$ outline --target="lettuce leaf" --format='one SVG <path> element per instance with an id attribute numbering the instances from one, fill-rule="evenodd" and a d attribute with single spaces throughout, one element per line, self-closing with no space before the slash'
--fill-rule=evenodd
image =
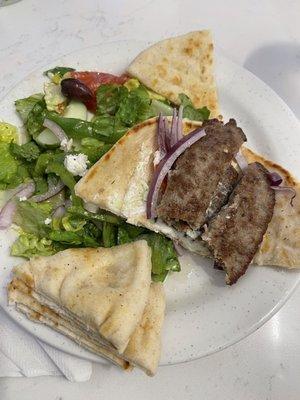
<path id="1" fill-rule="evenodd" d="M 27 119 L 25 124 L 27 132 L 35 139 L 42 131 L 44 129 L 43 124 L 44 121 L 47 115 L 48 110 L 47 112 L 46 104 L 44 100 L 39 100 L 41 101 L 36 102 L 28 114 Z"/>
<path id="2" fill-rule="evenodd" d="M 16 110 L 19 114 L 23 122 L 26 123 L 28 118 L 29 113 L 31 112 L 33 108 L 37 103 L 43 99 L 43 94 L 38 93 L 23 99 L 16 100 L 15 103 Z"/>
<path id="3" fill-rule="evenodd" d="M 23 181 L 18 178 L 18 168 L 20 163 L 11 155 L 10 150 L 10 143 L 0 142 L 0 189 L 4 190 L 9 187 L 11 188 L 16 186 Z"/>
<path id="4" fill-rule="evenodd" d="M 10 252 L 12 256 L 18 256 L 22 257 L 29 258 L 37 256 L 48 256 L 54 254 L 61 249 L 54 246 L 51 240 L 44 238 L 39 238 L 33 234 L 21 234 L 16 240 L 11 247 Z"/>
<path id="5" fill-rule="evenodd" d="M 37 236 L 38 237 L 46 237 L 50 230 L 49 226 L 45 224 L 45 220 L 51 216 L 52 209 L 52 205 L 48 203 L 36 203 L 29 201 L 20 201 L 17 205 L 17 209 L 14 218 L 13 222 L 20 227 L 25 233 L 29 233 Z"/>
<path id="6" fill-rule="evenodd" d="M 22 145 L 18 145 L 14 143 L 10 143 L 10 151 L 12 155 L 21 160 L 24 161 L 30 162 L 35 160 L 39 157 L 40 153 L 40 150 L 38 146 L 32 141 Z"/>
<path id="7" fill-rule="evenodd" d="M 0 122 L 0 141 L 6 143 L 17 142 L 18 134 L 17 128 L 15 126 L 5 122 Z"/>
<path id="8" fill-rule="evenodd" d="M 191 120 L 198 121 L 204 121 L 208 119 L 210 114 L 209 108 L 205 107 L 204 107 L 197 109 L 194 107 L 189 97 L 182 93 L 183 94 L 179 94 L 179 99 L 180 97 L 181 104 L 183 107 L 183 117 Z"/>
<path id="9" fill-rule="evenodd" d="M 137 239 L 145 239 L 148 243 L 152 250 L 152 280 L 157 281 L 164 281 L 169 271 L 180 271 L 180 264 L 172 241 L 169 239 L 159 234 L 152 232 L 148 232 L 150 233 L 140 235 Z"/>

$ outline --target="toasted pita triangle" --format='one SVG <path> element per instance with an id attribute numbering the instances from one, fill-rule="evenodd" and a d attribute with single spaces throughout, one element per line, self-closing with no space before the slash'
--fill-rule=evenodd
<path id="1" fill-rule="evenodd" d="M 98 337 L 105 343 L 112 345 L 119 353 L 123 353 L 133 333 L 141 319 L 148 300 L 151 281 L 151 251 L 145 240 L 107 249 L 101 248 L 68 249 L 48 257 L 37 257 L 15 268 L 14 272 L 15 276 L 24 282 L 29 288 L 48 300 L 48 305 L 65 310 L 67 314 L 73 316 L 74 320 L 89 327 L 98 333 Z"/>
<path id="2" fill-rule="evenodd" d="M 93 330 L 84 328 L 71 316 L 59 309 L 54 309 L 47 305 L 47 300 L 39 295 L 33 290 L 28 288 L 24 282 L 17 278 L 14 278 L 8 288 L 9 303 L 15 303 L 17 310 L 23 313 L 30 319 L 36 322 L 42 323 L 63 334 L 88 350 L 93 352 L 111 361 L 124 369 L 130 369 L 131 364 L 137 366 L 144 370 L 149 375 L 154 375 L 156 371 L 160 357 L 161 339 L 160 339 L 165 307 L 165 298 L 162 284 L 158 283 L 152 283 L 150 287 L 149 296 L 142 318 L 130 339 L 127 347 L 122 355 L 118 354 L 117 350 L 109 344 L 101 342 Z"/>
<path id="3" fill-rule="evenodd" d="M 190 98 L 196 108 L 207 106 L 211 112 L 211 117 L 217 117 L 219 114 L 216 85 L 213 74 L 213 44 L 211 34 L 208 30 L 190 32 L 185 35 L 171 38 L 156 43 L 139 54 L 127 69 L 128 73 L 137 78 L 146 86 L 167 98 L 176 104 L 180 104 L 179 94 L 184 93 Z"/>

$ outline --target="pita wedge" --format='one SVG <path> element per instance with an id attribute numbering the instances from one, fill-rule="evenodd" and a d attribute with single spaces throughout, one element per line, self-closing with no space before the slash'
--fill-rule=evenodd
<path id="1" fill-rule="evenodd" d="M 108 249 L 101 248 L 69 249 L 48 257 L 38 257 L 15 268 L 14 277 L 8 288 L 9 301 L 16 304 L 17 309 L 25 314 L 31 319 L 45 324 L 64 334 L 89 350 L 110 360 L 125 369 L 132 365 L 140 366 L 150 375 L 154 374 L 158 364 L 160 352 L 160 334 L 164 316 L 165 302 L 162 286 L 158 284 L 151 284 L 151 251 L 146 241 L 143 240 Z"/>
<path id="2" fill-rule="evenodd" d="M 146 86 L 167 98 L 176 104 L 180 104 L 179 94 L 184 93 L 189 97 L 196 108 L 207 106 L 211 113 L 211 117 L 218 117 L 219 113 L 216 85 L 213 74 L 213 44 L 211 34 L 208 30 L 190 32 L 185 35 L 164 40 L 157 43 L 140 53 L 127 69 L 127 72 L 132 76 L 137 78 Z"/>
<path id="3" fill-rule="evenodd" d="M 134 127 L 123 136 L 113 147 L 113 148 L 100 159 L 75 186 L 75 193 L 85 201 L 98 205 L 100 207 L 126 219 L 128 223 L 139 226 L 143 226 L 153 231 L 161 233 L 170 238 L 176 240 L 186 248 L 190 250 L 201 254 L 208 255 L 209 253 L 205 245 L 200 241 L 195 241 L 161 221 L 150 220 L 146 218 L 146 200 L 151 180 L 154 170 L 154 159 L 157 148 L 157 118 L 152 118 Z M 189 133 L 201 125 L 201 123 L 184 120 L 183 125 L 183 129 L 185 134 Z"/>

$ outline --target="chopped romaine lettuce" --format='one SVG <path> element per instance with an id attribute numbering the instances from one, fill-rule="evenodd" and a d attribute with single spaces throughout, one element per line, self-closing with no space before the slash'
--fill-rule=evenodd
<path id="1" fill-rule="evenodd" d="M 23 122 L 26 123 L 28 118 L 28 116 L 31 111 L 35 105 L 36 104 L 43 99 L 43 94 L 34 94 L 34 95 L 21 99 L 15 101 L 15 104 L 16 110 L 19 114 Z"/>
<path id="2" fill-rule="evenodd" d="M 148 232 L 150 233 L 140 235 L 137 239 L 145 239 L 148 243 L 152 250 L 152 279 L 155 281 L 164 281 L 169 271 L 180 271 L 180 266 L 176 252 L 174 248 L 173 242 L 169 239 L 159 234 L 152 232 Z"/>
<path id="3" fill-rule="evenodd" d="M 36 143 L 32 141 L 22 145 L 18 145 L 14 143 L 10 143 L 10 151 L 12 155 L 21 160 L 24 161 L 24 160 L 30 162 L 35 160 L 39 157 L 40 153 L 39 147 L 35 144 Z"/>
<path id="4" fill-rule="evenodd" d="M 108 222 L 104 222 L 103 225 L 102 231 L 103 237 L 102 235 L 103 246 L 106 247 L 111 247 L 117 245 L 117 230 L 116 226 Z"/>
<path id="5" fill-rule="evenodd" d="M 43 125 L 45 119 L 47 115 L 47 111 L 46 104 L 44 100 L 37 101 L 34 105 L 28 115 L 26 123 L 25 123 L 27 131 L 34 139 L 39 135 L 44 128 Z"/>
<path id="6" fill-rule="evenodd" d="M 17 142 L 18 134 L 17 128 L 15 126 L 5 122 L 0 122 L 0 142 L 10 143 L 13 142 Z"/>
<path id="7" fill-rule="evenodd" d="M 52 80 L 55 84 L 59 84 L 62 79 L 66 73 L 73 71 L 75 71 L 75 69 L 74 68 L 66 67 L 61 67 L 57 66 L 57 67 L 50 69 L 44 72 L 45 75 Z"/>
<path id="8" fill-rule="evenodd" d="M 16 186 L 21 183 L 18 177 L 18 168 L 20 164 L 10 153 L 10 143 L 0 142 L 0 189 L 3 190 L 7 189 L 9 187 L 11 188 Z"/>
<path id="9" fill-rule="evenodd" d="M 62 114 L 63 113 L 65 109 L 67 104 L 67 100 L 65 96 L 62 94 L 60 85 L 58 85 L 52 82 L 49 82 L 44 84 L 44 91 L 45 95 L 44 98 L 46 105 L 48 111 L 54 111 L 60 114 Z"/>
<path id="10" fill-rule="evenodd" d="M 11 250 L 11 255 L 16 256 L 28 258 L 39 256 L 48 256 L 53 254 L 60 250 L 58 246 L 55 247 L 50 239 L 40 238 L 32 234 L 21 234 L 16 240 L 11 247 L 10 252 Z"/>
<path id="11" fill-rule="evenodd" d="M 209 108 L 205 107 L 204 107 L 197 109 L 194 107 L 189 97 L 184 94 L 180 94 L 179 96 L 181 103 L 183 107 L 183 117 L 191 120 L 198 121 L 204 121 L 208 119 L 210 114 Z"/>
<path id="12" fill-rule="evenodd" d="M 29 233 L 37 236 L 38 237 L 43 237 L 47 236 L 50 228 L 46 223 L 45 225 L 45 220 L 51 216 L 52 209 L 52 205 L 48 203 L 35 203 L 27 200 L 18 202 L 16 212 L 14 216 L 14 223 L 20 227 L 25 233 Z"/>

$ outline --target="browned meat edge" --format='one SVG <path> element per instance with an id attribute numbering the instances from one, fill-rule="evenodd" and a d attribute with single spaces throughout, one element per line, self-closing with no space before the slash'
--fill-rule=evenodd
<path id="1" fill-rule="evenodd" d="M 228 204 L 224 206 L 218 214 L 210 221 L 206 230 L 202 238 L 212 250 L 217 267 L 221 265 L 226 272 L 226 283 L 233 284 L 245 273 L 259 246 L 267 229 L 269 223 L 272 217 L 275 203 L 275 195 L 274 190 L 270 187 L 270 183 L 268 177 L 268 171 L 259 163 L 253 163 L 248 166 L 231 195 Z"/>

